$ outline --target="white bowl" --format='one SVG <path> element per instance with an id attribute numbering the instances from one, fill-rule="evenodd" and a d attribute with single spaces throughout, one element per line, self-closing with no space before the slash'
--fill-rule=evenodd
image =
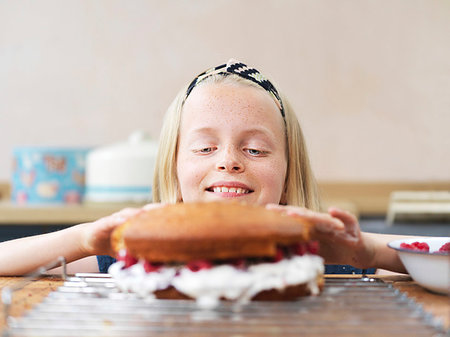
<path id="1" fill-rule="evenodd" d="M 410 275 L 418 284 L 431 291 L 443 294 L 450 294 L 450 254 L 438 252 L 439 248 L 446 243 L 450 241 L 450 237 L 414 237 L 416 238 L 401 239 L 388 243 L 388 247 L 396 250 L 403 264 Z M 410 244 L 414 242 L 426 242 L 430 248 L 430 252 L 417 251 L 400 247 L 402 242 Z"/>

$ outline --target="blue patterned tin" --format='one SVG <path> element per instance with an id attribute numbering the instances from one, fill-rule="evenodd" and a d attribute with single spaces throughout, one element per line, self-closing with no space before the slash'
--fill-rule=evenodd
<path id="1" fill-rule="evenodd" d="M 61 204 L 80 203 L 83 198 L 85 183 L 85 166 L 86 156 L 90 149 L 84 148 L 34 147 L 19 147 L 14 149 L 13 154 L 12 197 L 12 201 L 21 204 Z"/>

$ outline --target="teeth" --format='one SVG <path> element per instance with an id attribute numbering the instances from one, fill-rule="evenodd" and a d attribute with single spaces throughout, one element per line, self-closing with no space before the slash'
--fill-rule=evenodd
<path id="1" fill-rule="evenodd" d="M 249 191 L 245 189 L 240 188 L 236 188 L 230 187 L 231 188 L 225 187 L 214 187 L 213 190 L 216 193 L 225 193 L 227 192 L 241 194 L 245 194 L 249 193 Z"/>

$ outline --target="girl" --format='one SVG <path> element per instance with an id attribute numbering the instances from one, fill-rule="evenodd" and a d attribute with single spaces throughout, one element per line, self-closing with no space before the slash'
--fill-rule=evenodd
<path id="1" fill-rule="evenodd" d="M 354 266 L 328 267 L 327 272 L 349 273 L 358 268 L 381 268 L 399 272 L 406 272 L 395 252 L 387 247 L 386 243 L 396 238 L 389 235 L 361 233 L 356 217 L 346 212 L 335 208 L 328 209 L 328 213 L 321 213 L 317 188 L 311 169 L 300 125 L 288 102 L 268 79 L 256 70 L 231 59 L 227 64 L 213 68 L 199 75 L 179 93 L 168 109 L 162 130 L 154 179 L 153 196 L 154 203 L 143 208 L 162 207 L 164 203 L 222 200 L 234 200 L 261 204 L 289 215 L 306 217 L 315 224 L 314 235 L 320 242 L 322 255 L 328 264 L 347 264 Z M 109 241 L 110 235 L 114 228 L 142 209 L 126 209 L 92 223 L 82 224 L 53 233 L 10 241 L 0 244 L 0 275 L 20 275 L 31 271 L 61 256 L 69 262 L 68 272 L 104 272 L 113 261 L 111 257 L 98 255 L 113 255 Z"/>

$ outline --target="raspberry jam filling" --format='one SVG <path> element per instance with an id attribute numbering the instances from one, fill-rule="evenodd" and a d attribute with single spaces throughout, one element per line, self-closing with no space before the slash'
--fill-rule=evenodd
<path id="1" fill-rule="evenodd" d="M 187 268 L 194 272 L 196 272 L 205 269 L 209 269 L 213 267 L 213 263 L 207 260 L 194 260 L 196 261 L 191 261 L 187 264 Z"/>
<path id="2" fill-rule="evenodd" d="M 316 241 L 310 241 L 293 244 L 289 246 L 278 246 L 275 257 L 265 258 L 237 258 L 218 261 L 212 261 L 204 259 L 194 260 L 189 262 L 185 265 L 190 271 L 195 272 L 206 269 L 210 269 L 215 266 L 219 265 L 228 264 L 233 266 L 238 269 L 245 270 L 249 266 L 260 263 L 274 263 L 296 256 L 302 256 L 306 254 L 317 255 L 319 251 L 319 243 Z M 126 269 L 138 263 L 140 261 L 131 255 L 128 250 L 121 250 L 118 255 L 117 260 L 123 262 L 123 269 Z M 146 261 L 143 262 L 144 269 L 146 273 L 157 272 L 166 264 Z"/>
<path id="3" fill-rule="evenodd" d="M 144 264 L 144 270 L 148 273 L 152 272 L 156 272 L 160 270 L 163 266 L 163 264 L 161 263 L 152 263 L 148 261 L 145 261 Z"/>
<path id="4" fill-rule="evenodd" d="M 124 264 L 124 268 L 128 268 L 137 263 L 138 261 L 137 259 L 130 254 L 129 253 L 127 250 L 120 250 L 118 255 L 117 260 L 123 262 Z"/>

